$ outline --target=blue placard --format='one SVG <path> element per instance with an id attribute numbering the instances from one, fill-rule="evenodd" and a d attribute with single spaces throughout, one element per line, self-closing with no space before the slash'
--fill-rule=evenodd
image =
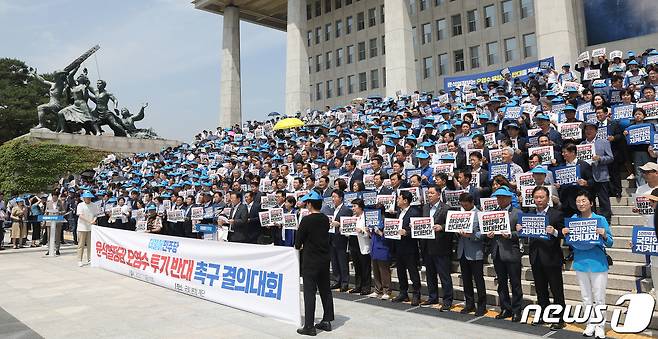
<path id="1" fill-rule="evenodd" d="M 580 168 L 579 164 L 574 166 L 562 166 L 552 169 L 553 176 L 555 184 L 564 185 L 573 185 L 577 184 L 578 179 L 580 179 Z"/>
<path id="2" fill-rule="evenodd" d="M 383 229 L 384 225 L 384 220 L 382 216 L 381 210 L 377 209 L 365 209 L 364 211 L 365 225 L 367 228 L 372 229 L 376 228 Z"/>
<path id="3" fill-rule="evenodd" d="M 503 80 L 503 76 L 500 74 L 501 70 L 494 70 L 487 72 L 479 73 L 455 77 L 444 77 L 444 88 L 446 92 L 448 92 L 453 89 L 461 88 L 465 86 L 475 87 L 482 83 L 486 84 L 491 81 L 499 81 Z M 519 78 L 521 82 L 525 82 L 529 79 L 528 75 L 530 71 L 537 72 L 543 70 L 538 66 L 542 65 L 547 68 L 549 64 L 554 66 L 554 57 L 549 57 L 551 58 L 542 59 L 537 62 L 528 63 L 509 67 L 512 78 Z"/>
<path id="4" fill-rule="evenodd" d="M 550 236 L 546 232 L 546 228 L 548 225 L 548 219 L 546 215 L 528 214 L 524 213 L 519 215 L 518 223 L 523 227 L 519 233 L 520 237 L 536 238 L 548 240 Z"/>
<path id="5" fill-rule="evenodd" d="M 39 215 L 37 218 L 38 221 L 45 222 L 53 221 L 58 222 L 62 222 L 66 221 L 66 220 L 63 215 Z"/>
<path id="6" fill-rule="evenodd" d="M 364 200 L 364 205 L 367 206 L 373 206 L 376 204 L 377 192 L 368 190 L 369 191 L 363 191 L 358 193 L 360 193 L 359 197 Z"/>
<path id="7" fill-rule="evenodd" d="M 360 196 L 359 192 L 350 192 L 344 194 L 343 204 L 347 207 L 351 208 L 352 206 L 352 201 L 355 199 L 360 198 Z"/>
<path id="8" fill-rule="evenodd" d="M 651 140 L 651 135 L 653 131 L 653 126 L 647 122 L 642 124 L 632 125 L 626 128 L 626 130 L 628 133 L 626 136 L 626 140 L 628 145 L 633 145 L 650 144 Z"/>
<path id="9" fill-rule="evenodd" d="M 635 108 L 635 104 L 628 104 L 624 105 L 617 105 L 613 107 L 612 108 L 612 119 L 615 120 L 628 119 L 632 119 L 633 117 L 633 112 Z"/>
<path id="10" fill-rule="evenodd" d="M 197 232 L 204 233 L 216 233 L 217 231 L 217 226 L 213 224 L 195 224 L 195 229 Z"/>
<path id="11" fill-rule="evenodd" d="M 609 92 L 609 103 L 610 105 L 614 105 L 618 104 L 622 102 L 621 96 L 620 94 L 621 90 L 617 89 L 611 89 Z"/>
<path id="12" fill-rule="evenodd" d="M 565 242 L 575 248 L 583 250 L 589 249 L 597 245 L 602 245 L 603 242 L 596 230 L 599 225 L 599 220 L 595 218 L 565 218 L 565 227 L 569 228 L 569 232 L 565 237 Z"/>
<path id="13" fill-rule="evenodd" d="M 413 168 L 415 169 L 405 169 L 405 177 L 407 182 L 409 183 L 412 176 L 415 175 L 419 175 L 419 177 L 422 173 L 422 169 L 418 168 Z"/>
<path id="14" fill-rule="evenodd" d="M 509 179 L 510 179 L 511 168 L 511 164 L 501 163 L 491 163 L 489 166 L 489 180 L 493 180 L 493 178 L 497 175 L 502 175 Z"/>
<path id="15" fill-rule="evenodd" d="M 523 111 L 523 107 L 519 106 L 514 106 L 512 107 L 505 107 L 505 111 L 504 120 L 516 120 L 522 116 Z"/>
<path id="16" fill-rule="evenodd" d="M 647 255 L 658 256 L 658 240 L 656 237 L 655 228 L 651 227 L 638 226 L 634 226 L 633 230 L 632 241 L 632 252 L 634 253 Z"/>

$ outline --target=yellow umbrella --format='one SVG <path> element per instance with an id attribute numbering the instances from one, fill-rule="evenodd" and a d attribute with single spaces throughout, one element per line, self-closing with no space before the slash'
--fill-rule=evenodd
<path id="1" fill-rule="evenodd" d="M 301 120 L 297 118 L 286 118 L 277 122 L 273 128 L 275 130 L 287 129 L 300 127 L 304 126 L 304 122 Z"/>

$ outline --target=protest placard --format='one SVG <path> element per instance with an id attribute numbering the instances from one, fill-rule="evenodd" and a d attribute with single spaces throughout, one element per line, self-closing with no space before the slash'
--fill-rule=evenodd
<path id="1" fill-rule="evenodd" d="M 523 107 L 517 106 L 512 106 L 510 107 L 505 107 L 504 112 L 504 120 L 516 120 L 522 116 L 523 111 Z"/>
<path id="2" fill-rule="evenodd" d="M 365 174 L 363 178 L 363 182 L 367 190 L 374 190 L 376 186 L 375 187 L 374 176 L 373 174 Z"/>
<path id="3" fill-rule="evenodd" d="M 493 178 L 497 175 L 503 175 L 504 177 L 509 179 L 511 174 L 511 168 L 510 164 L 504 163 L 491 163 L 489 166 L 489 180 L 493 180 Z"/>
<path id="4" fill-rule="evenodd" d="M 409 183 L 412 176 L 417 175 L 421 176 L 422 170 L 419 168 L 416 168 L 412 169 L 405 169 L 405 178 L 408 184 Z"/>
<path id="5" fill-rule="evenodd" d="M 138 232 L 145 232 L 147 227 L 147 222 L 144 220 L 140 220 L 136 222 L 136 227 L 135 231 Z"/>
<path id="6" fill-rule="evenodd" d="M 497 202 L 497 198 L 493 197 L 489 197 L 491 198 L 480 198 L 480 210 L 483 211 L 492 211 L 496 210 L 499 206 Z"/>
<path id="7" fill-rule="evenodd" d="M 547 60 L 543 60 L 539 62 L 539 68 L 544 70 L 548 69 L 552 67 L 552 65 L 551 61 Z"/>
<path id="8" fill-rule="evenodd" d="M 421 205 L 422 201 L 421 202 L 421 197 L 420 188 L 418 187 L 409 187 L 407 188 L 398 189 L 398 191 L 397 189 L 398 195 L 403 191 L 407 191 L 411 193 L 412 195 L 413 200 L 411 204 L 412 206 L 416 206 Z"/>
<path id="9" fill-rule="evenodd" d="M 352 206 L 352 201 L 360 197 L 358 192 L 350 192 L 344 194 L 343 204 L 347 207 L 351 208 Z"/>
<path id="10" fill-rule="evenodd" d="M 502 153 L 503 153 L 503 149 L 489 149 L 489 159 L 491 164 L 498 164 L 503 162 L 503 158 Z"/>
<path id="11" fill-rule="evenodd" d="M 366 209 L 364 211 L 365 227 L 370 229 L 381 228 L 384 226 L 384 222 L 381 211 L 377 209 Z"/>
<path id="12" fill-rule="evenodd" d="M 534 185 L 532 186 L 518 186 L 520 187 L 521 195 L 521 206 L 524 207 L 536 207 L 533 197 L 532 193 L 535 187 Z"/>
<path id="13" fill-rule="evenodd" d="M 651 227 L 636 226 L 633 227 L 632 244 L 632 252 L 634 253 L 653 256 L 658 256 L 658 240 L 655 232 L 655 228 Z"/>
<path id="14" fill-rule="evenodd" d="M 410 219 L 411 237 L 415 239 L 435 239 L 435 233 L 433 229 L 433 223 L 431 217 L 411 217 Z"/>
<path id="15" fill-rule="evenodd" d="M 297 218 L 295 214 L 287 213 L 283 215 L 283 228 L 286 229 L 290 229 L 294 230 L 298 228 Z M 334 228 L 329 228 L 332 229 Z"/>
<path id="16" fill-rule="evenodd" d="M 555 184 L 564 185 L 573 185 L 577 184 L 578 179 L 580 179 L 580 168 L 579 164 L 574 166 L 562 166 L 552 169 L 553 177 Z"/>
<path id="17" fill-rule="evenodd" d="M 487 212 L 482 212 L 478 213 L 478 219 L 482 234 L 486 234 L 492 232 L 496 234 L 510 233 L 510 224 L 509 215 L 508 211 L 491 211 Z"/>
<path id="18" fill-rule="evenodd" d="M 621 103 L 622 102 L 621 95 L 621 89 L 617 89 L 611 88 L 608 94 L 608 103 L 613 106 L 613 105 L 617 105 Z"/>
<path id="19" fill-rule="evenodd" d="M 483 151 L 482 149 L 478 149 L 475 148 L 471 149 L 466 149 L 466 161 L 467 165 L 471 166 L 470 155 L 474 153 L 478 153 L 481 155 L 483 155 Z"/>
<path id="20" fill-rule="evenodd" d="M 191 219 L 195 220 L 199 220 L 203 219 L 204 213 L 204 208 L 202 207 L 192 207 L 191 210 Z"/>
<path id="21" fill-rule="evenodd" d="M 143 208 L 139 209 L 137 209 L 132 211 L 132 216 L 136 221 L 140 221 L 145 219 L 145 213 Z"/>
<path id="22" fill-rule="evenodd" d="M 519 223 L 522 228 L 518 235 L 521 237 L 535 238 L 544 239 L 550 239 L 546 232 L 546 228 L 548 225 L 548 220 L 546 215 L 528 214 L 522 213 L 524 214 L 519 214 Z"/>
<path id="23" fill-rule="evenodd" d="M 529 156 L 530 155 L 536 154 L 540 156 L 542 160 L 542 164 L 550 165 L 555 158 L 554 155 L 554 151 L 553 146 L 541 146 L 537 147 L 533 147 L 528 149 Z"/>
<path id="24" fill-rule="evenodd" d="M 529 172 L 526 172 L 522 173 L 517 173 L 515 176 L 516 185 L 517 187 L 528 186 L 532 186 L 536 185 L 536 183 L 533 176 L 533 173 Z"/>
<path id="25" fill-rule="evenodd" d="M 569 90 L 574 90 L 578 91 L 581 85 L 578 82 L 566 81 L 562 83 L 562 86 L 563 92 L 567 92 Z"/>
<path id="26" fill-rule="evenodd" d="M 576 145 L 577 151 L 576 155 L 579 160 L 582 160 L 587 162 L 591 164 L 593 161 L 593 156 L 596 155 L 595 148 L 595 144 L 591 143 L 592 144 L 582 144 Z"/>
<path id="27" fill-rule="evenodd" d="M 448 174 L 449 177 L 452 177 L 452 173 L 454 172 L 454 163 L 438 163 L 431 166 L 434 168 L 434 174 L 444 173 Z"/>
<path id="28" fill-rule="evenodd" d="M 638 102 L 637 107 L 643 108 L 646 114 L 646 118 L 644 119 L 650 119 L 658 116 L 658 102 L 654 101 L 651 102 L 639 103 Z"/>
<path id="29" fill-rule="evenodd" d="M 270 212 L 270 221 L 272 225 L 281 226 L 283 223 L 283 209 L 281 208 L 274 208 L 269 210 Z"/>
<path id="30" fill-rule="evenodd" d="M 271 215 L 270 211 L 262 211 L 258 213 L 259 215 L 259 219 L 262 227 L 268 227 L 273 226 Z"/>
<path id="31" fill-rule="evenodd" d="M 122 207 L 118 206 L 111 208 L 111 218 L 114 219 L 120 219 L 122 216 L 122 210 L 121 212 Z"/>
<path id="32" fill-rule="evenodd" d="M 599 79 L 600 77 L 600 69 L 588 69 L 590 70 L 586 70 L 583 77 L 583 80 L 592 80 Z"/>
<path id="33" fill-rule="evenodd" d="M 628 119 L 632 119 L 633 117 L 633 112 L 635 108 L 635 104 L 620 104 L 622 105 L 617 105 L 612 107 L 612 120 Z"/>
<path id="34" fill-rule="evenodd" d="M 341 217 L 340 218 L 340 230 L 341 234 L 347 236 L 352 235 L 356 235 L 356 226 L 358 221 L 358 217 L 349 217 L 343 216 Z"/>
<path id="35" fill-rule="evenodd" d="M 394 218 L 385 218 L 384 223 L 384 237 L 388 239 L 399 240 L 401 239 L 399 232 L 402 228 L 402 222 L 400 219 Z"/>
<path id="36" fill-rule="evenodd" d="M 569 229 L 569 233 L 565 236 L 565 242 L 576 248 L 586 249 L 592 247 L 592 245 L 602 244 L 600 237 L 596 232 L 598 225 L 598 219 L 592 218 L 567 218 L 565 221 L 565 227 Z"/>
<path id="37" fill-rule="evenodd" d="M 633 145 L 650 144 L 651 140 L 651 135 L 653 131 L 652 125 L 647 123 L 632 125 L 626 128 L 626 130 L 628 133 L 626 136 L 626 140 L 628 145 Z"/>
<path id="38" fill-rule="evenodd" d="M 471 175 L 471 180 L 469 184 L 475 187 L 480 188 L 480 172 L 472 172 Z M 427 202 L 427 199 L 426 200 Z"/>
<path id="39" fill-rule="evenodd" d="M 483 135 L 485 139 L 485 146 L 488 148 L 492 148 L 495 144 L 496 146 L 496 133 L 487 133 Z"/>
<path id="40" fill-rule="evenodd" d="M 184 211 L 182 210 L 168 210 L 167 213 L 167 221 L 172 222 L 182 222 L 185 220 L 184 215 Z"/>
<path id="41" fill-rule="evenodd" d="M 582 139 L 582 131 L 580 122 L 576 122 L 574 123 L 562 123 L 558 124 L 558 131 L 561 135 L 563 139 L 568 139 L 573 140 Z"/>
<path id="42" fill-rule="evenodd" d="M 608 129 L 609 126 L 602 126 L 597 129 L 597 134 L 595 138 L 595 139 L 599 139 L 606 140 L 608 137 L 609 136 Z"/>
<path id="43" fill-rule="evenodd" d="M 591 54 L 592 58 L 596 58 L 600 56 L 605 56 L 606 54 L 606 48 L 604 47 L 600 48 L 598 48 L 593 50 Z"/>
<path id="44" fill-rule="evenodd" d="M 582 62 L 590 59 L 590 56 L 589 51 L 584 51 L 578 55 L 577 60 L 578 62 Z"/>
<path id="45" fill-rule="evenodd" d="M 322 209 L 325 210 L 329 210 L 333 211 L 333 210 L 335 207 L 332 197 L 325 197 L 327 198 L 323 198 L 323 204 Z"/>
<path id="46" fill-rule="evenodd" d="M 473 211 L 448 211 L 446 219 L 445 232 L 454 232 L 458 233 L 462 231 L 466 233 L 472 233 L 475 214 Z"/>
<path id="47" fill-rule="evenodd" d="M 620 50 L 614 50 L 610 52 L 609 57 L 610 60 L 614 60 L 614 58 L 620 58 L 620 60 L 623 56 L 623 52 Z"/>
<path id="48" fill-rule="evenodd" d="M 392 195 L 377 195 L 377 199 L 376 202 L 381 204 L 385 207 L 385 211 L 389 213 L 393 213 L 395 209 L 395 195 L 391 194 Z"/>
<path id="49" fill-rule="evenodd" d="M 171 209 L 172 204 L 171 201 L 172 200 L 166 199 L 162 201 L 162 204 L 163 208 L 165 211 Z"/>
<path id="50" fill-rule="evenodd" d="M 363 191 L 361 192 L 360 193 L 360 198 L 364 201 L 364 205 L 367 206 L 374 206 L 376 203 L 377 196 L 377 192 L 375 191 Z"/>
<path id="51" fill-rule="evenodd" d="M 468 191 L 464 190 L 445 190 L 444 193 L 445 203 L 451 208 L 458 208 L 460 207 L 459 200 L 459 196 L 464 193 L 468 193 Z"/>
<path id="52" fill-rule="evenodd" d="M 651 201 L 646 197 L 642 195 L 635 195 L 634 193 L 634 197 L 635 207 L 637 209 L 637 213 L 641 215 L 652 215 L 654 214 L 654 210 L 652 206 Z"/>

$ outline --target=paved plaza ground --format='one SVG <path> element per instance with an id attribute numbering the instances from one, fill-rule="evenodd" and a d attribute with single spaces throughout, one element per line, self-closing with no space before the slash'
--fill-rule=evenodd
<path id="1" fill-rule="evenodd" d="M 296 327 L 236 309 L 199 299 L 103 270 L 86 266 L 78 268 L 73 247 L 62 248 L 62 256 L 45 258 L 43 249 L 6 250 L 0 253 L 0 338 L 152 338 L 302 338 L 295 333 Z M 333 333 L 319 333 L 318 337 L 353 338 L 402 338 L 406 337 L 447 338 L 529 338 L 535 335 L 556 338 L 578 338 L 580 333 L 568 331 L 555 332 L 545 328 L 494 320 L 490 316 L 478 318 L 453 312 L 440 313 L 435 309 L 412 307 L 408 304 L 397 304 L 343 294 L 335 294 L 336 319 Z M 319 308 L 316 318 L 322 316 Z"/>

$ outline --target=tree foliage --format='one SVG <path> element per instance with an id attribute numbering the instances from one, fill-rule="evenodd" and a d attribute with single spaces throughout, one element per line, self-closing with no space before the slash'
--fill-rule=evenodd
<path id="1" fill-rule="evenodd" d="M 96 167 L 100 162 L 109 153 L 80 146 L 61 145 L 48 143 L 31 143 L 23 139 L 18 139 L 7 142 L 0 146 L 0 190 L 8 194 L 19 194 L 29 192 L 37 192 L 47 190 L 61 178 L 70 174 L 78 174 L 85 170 Z"/>
<path id="2" fill-rule="evenodd" d="M 28 66 L 22 61 L 14 59 L 4 58 L 0 58 L 0 144 L 29 132 L 29 129 L 37 125 L 38 121 L 37 114 L 37 106 L 48 101 L 48 94 L 49 90 L 48 86 L 36 80 L 28 75 Z M 48 79 L 53 77 L 44 74 L 44 78 Z"/>

